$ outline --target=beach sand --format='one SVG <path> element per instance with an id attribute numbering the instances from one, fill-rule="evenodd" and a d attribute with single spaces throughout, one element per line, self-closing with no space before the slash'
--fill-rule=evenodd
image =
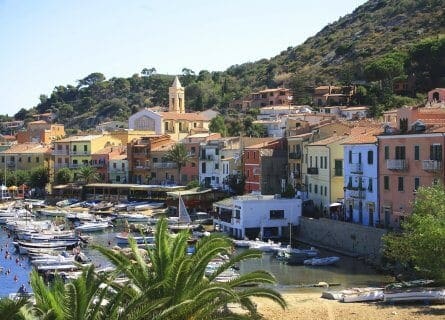
<path id="1" fill-rule="evenodd" d="M 394 305 L 382 303 L 342 303 L 338 301 L 325 299 L 321 298 L 321 292 L 305 292 L 303 293 L 284 293 L 283 296 L 288 304 L 288 308 L 284 311 L 276 304 L 266 299 L 260 298 L 254 299 L 258 307 L 258 311 L 267 319 L 292 320 L 296 319 L 339 320 L 366 320 L 370 319 L 383 320 L 387 319 L 396 320 L 427 319 L 445 319 L 445 304 L 430 305 L 418 304 L 398 304 Z"/>

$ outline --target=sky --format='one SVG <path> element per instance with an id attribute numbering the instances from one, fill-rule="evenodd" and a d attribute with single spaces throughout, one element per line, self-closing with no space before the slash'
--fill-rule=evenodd
<path id="1" fill-rule="evenodd" d="M 102 72 L 107 78 L 116 77 L 129 77 L 145 68 L 155 67 L 158 73 L 169 74 L 181 74 L 182 68 L 189 68 L 197 73 L 201 70 L 222 71 L 233 65 L 273 57 L 290 46 L 301 44 L 309 37 L 314 35 L 326 25 L 351 12 L 366 1 L 362 0 L 282 0 L 277 3 L 269 0 L 173 0 L 166 1 L 153 0 L 0 0 L 0 114 L 13 115 L 22 108 L 28 109 L 38 104 L 40 94 L 50 95 L 55 86 L 62 85 L 76 85 L 77 81 L 94 72 Z"/>

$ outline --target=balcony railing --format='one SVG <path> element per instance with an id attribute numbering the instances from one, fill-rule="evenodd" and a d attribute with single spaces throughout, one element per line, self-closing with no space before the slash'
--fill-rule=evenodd
<path id="1" fill-rule="evenodd" d="M 407 165 L 407 161 L 404 159 L 388 159 L 386 162 L 387 169 L 390 170 L 406 170 L 408 166 Z"/>
<path id="2" fill-rule="evenodd" d="M 156 162 L 158 163 L 152 163 L 153 169 L 173 169 L 177 168 L 177 164 L 173 162 Z"/>
<path id="3" fill-rule="evenodd" d="M 148 164 L 144 164 L 146 165 L 135 165 L 134 168 L 137 169 L 149 169 L 152 167 Z"/>
<path id="4" fill-rule="evenodd" d="M 316 175 L 318 175 L 318 167 L 311 167 L 307 168 L 307 174 Z"/>
<path id="5" fill-rule="evenodd" d="M 422 163 L 422 169 L 426 171 L 440 171 L 442 168 L 442 161 L 432 160 L 423 160 Z"/>
<path id="6" fill-rule="evenodd" d="M 358 198 L 361 199 L 365 198 L 366 193 L 364 192 L 366 191 L 360 190 L 351 190 L 350 193 L 350 197 L 354 198 Z"/>
<path id="7" fill-rule="evenodd" d="M 289 159 L 301 159 L 301 152 L 291 152 L 293 153 L 289 153 Z"/>
<path id="8" fill-rule="evenodd" d="M 90 152 L 88 151 L 70 151 L 70 155 L 90 155 Z"/>
<path id="9" fill-rule="evenodd" d="M 203 156 L 201 154 L 200 159 L 201 160 L 208 161 L 212 161 L 214 160 L 214 156 L 213 155 L 209 155 Z"/>
<path id="10" fill-rule="evenodd" d="M 69 155 L 69 151 L 65 150 L 53 150 L 52 154 L 55 155 L 60 155 L 67 156 Z"/>
<path id="11" fill-rule="evenodd" d="M 9 162 L 6 162 L 7 167 L 15 167 L 16 166 L 16 162 L 12 161 L 7 161 Z"/>
<path id="12" fill-rule="evenodd" d="M 106 165 L 105 164 L 104 162 L 101 162 L 97 163 L 92 163 L 91 166 L 97 168 L 102 168 Z"/>
<path id="13" fill-rule="evenodd" d="M 350 169 L 351 173 L 356 174 L 362 174 L 363 172 L 363 168 L 361 163 L 353 163 L 351 164 L 350 165 Z"/>

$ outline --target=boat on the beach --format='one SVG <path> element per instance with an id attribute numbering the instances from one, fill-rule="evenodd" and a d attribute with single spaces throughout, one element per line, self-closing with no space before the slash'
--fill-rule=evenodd
<path id="1" fill-rule="evenodd" d="M 445 303 L 445 289 L 418 288 L 412 288 L 414 289 L 399 290 L 392 292 L 385 292 L 383 300 L 390 303 L 401 302 L 413 302 L 417 301 L 432 302 L 438 302 Z"/>
<path id="2" fill-rule="evenodd" d="M 339 257 L 335 256 L 330 256 L 332 257 L 317 258 L 313 258 L 304 260 L 303 263 L 304 265 L 315 266 L 322 266 L 331 265 L 339 261 L 340 259 Z"/>

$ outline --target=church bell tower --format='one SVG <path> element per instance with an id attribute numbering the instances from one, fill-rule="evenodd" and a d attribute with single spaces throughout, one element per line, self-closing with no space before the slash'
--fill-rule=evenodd
<path id="1" fill-rule="evenodd" d="M 185 102 L 184 87 L 182 87 L 180 82 L 177 76 L 176 76 L 173 83 L 171 87 L 169 87 L 169 112 L 184 113 L 185 113 Z"/>

